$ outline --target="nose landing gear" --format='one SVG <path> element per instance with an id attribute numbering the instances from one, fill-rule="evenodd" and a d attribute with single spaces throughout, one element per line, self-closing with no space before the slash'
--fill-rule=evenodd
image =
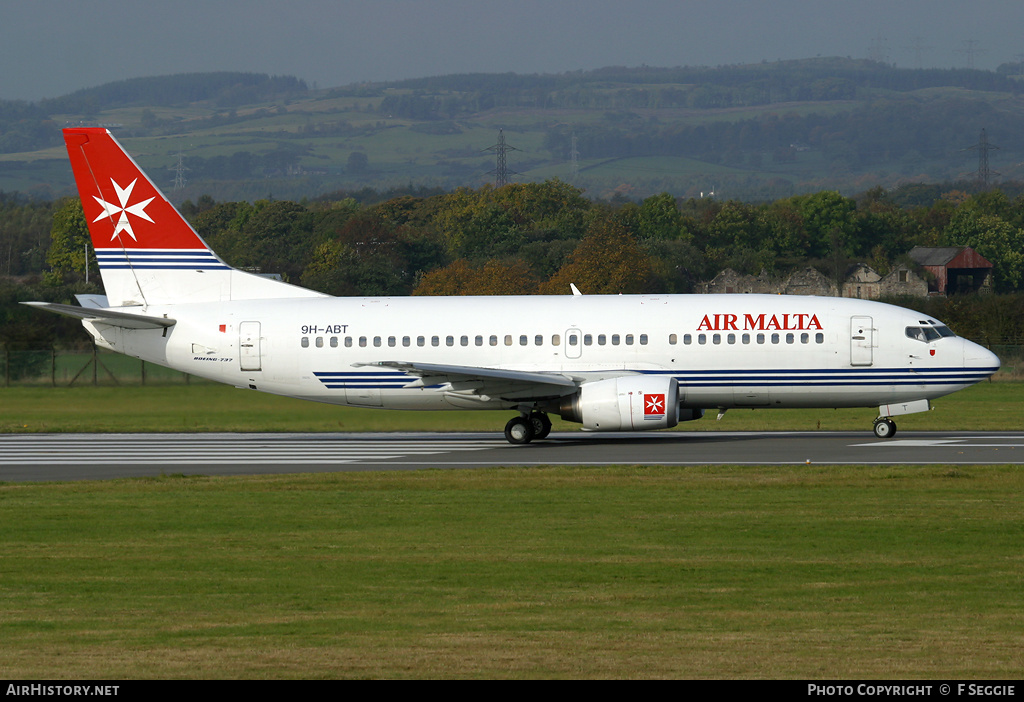
<path id="1" fill-rule="evenodd" d="M 875 420 L 873 428 L 873 432 L 877 438 L 882 439 L 892 438 L 896 433 L 897 428 L 895 423 L 889 417 L 880 417 Z"/>

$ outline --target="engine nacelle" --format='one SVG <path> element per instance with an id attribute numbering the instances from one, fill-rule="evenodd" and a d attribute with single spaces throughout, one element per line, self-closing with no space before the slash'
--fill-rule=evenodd
<path id="1" fill-rule="evenodd" d="M 697 420 L 703 418 L 705 411 L 703 408 L 680 408 L 679 413 L 679 421 L 681 422 Z"/>
<path id="2" fill-rule="evenodd" d="M 631 431 L 661 429 L 674 427 L 679 422 L 679 400 L 678 385 L 675 378 L 649 375 L 633 375 L 584 383 L 577 394 L 563 400 L 559 410 L 560 416 L 569 421 L 581 422 L 586 429 L 597 431 Z"/>

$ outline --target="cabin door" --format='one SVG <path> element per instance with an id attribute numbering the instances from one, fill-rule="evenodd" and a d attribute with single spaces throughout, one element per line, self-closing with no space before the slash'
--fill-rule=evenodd
<path id="1" fill-rule="evenodd" d="M 851 321 L 851 358 L 850 365 L 855 366 L 869 366 L 873 364 L 873 349 L 875 345 L 873 322 L 872 318 L 867 316 L 852 316 Z"/>
<path id="2" fill-rule="evenodd" d="M 261 371 L 261 336 L 260 321 L 246 321 L 239 324 L 239 353 L 240 369 L 244 371 Z"/>

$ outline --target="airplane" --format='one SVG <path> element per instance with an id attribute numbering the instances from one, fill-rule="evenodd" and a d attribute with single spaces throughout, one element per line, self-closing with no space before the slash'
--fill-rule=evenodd
<path id="1" fill-rule="evenodd" d="M 263 392 L 353 407 L 416 410 L 496 409 L 515 412 L 504 428 L 506 440 L 516 445 L 548 437 L 552 413 L 594 432 L 668 429 L 717 408 L 719 420 L 729 408 L 879 408 L 872 430 L 880 440 L 896 435 L 895 416 L 931 410 L 931 401 L 986 379 L 999 370 L 1000 360 L 986 348 L 955 335 L 947 326 L 918 312 L 862 299 L 777 295 L 584 295 L 574 287 L 564 296 L 394 297 L 334 297 L 231 267 L 219 258 L 184 219 L 106 128 L 65 128 L 64 137 L 106 294 L 80 297 L 81 306 L 36 302 L 26 304 L 80 319 L 98 346 L 208 379 Z"/>

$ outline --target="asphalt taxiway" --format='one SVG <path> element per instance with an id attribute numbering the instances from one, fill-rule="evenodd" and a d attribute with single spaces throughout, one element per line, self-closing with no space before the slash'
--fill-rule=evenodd
<path id="1" fill-rule="evenodd" d="M 0 436 L 0 482 L 87 480 L 178 474 L 231 475 L 312 472 L 557 465 L 759 465 L 830 464 L 835 465 L 1024 464 L 1024 432 L 906 432 L 886 440 L 878 440 L 868 431 L 849 432 L 679 432 L 592 434 L 580 432 L 555 433 L 545 440 L 513 447 L 497 433 L 297 434 L 29 434 Z"/>

